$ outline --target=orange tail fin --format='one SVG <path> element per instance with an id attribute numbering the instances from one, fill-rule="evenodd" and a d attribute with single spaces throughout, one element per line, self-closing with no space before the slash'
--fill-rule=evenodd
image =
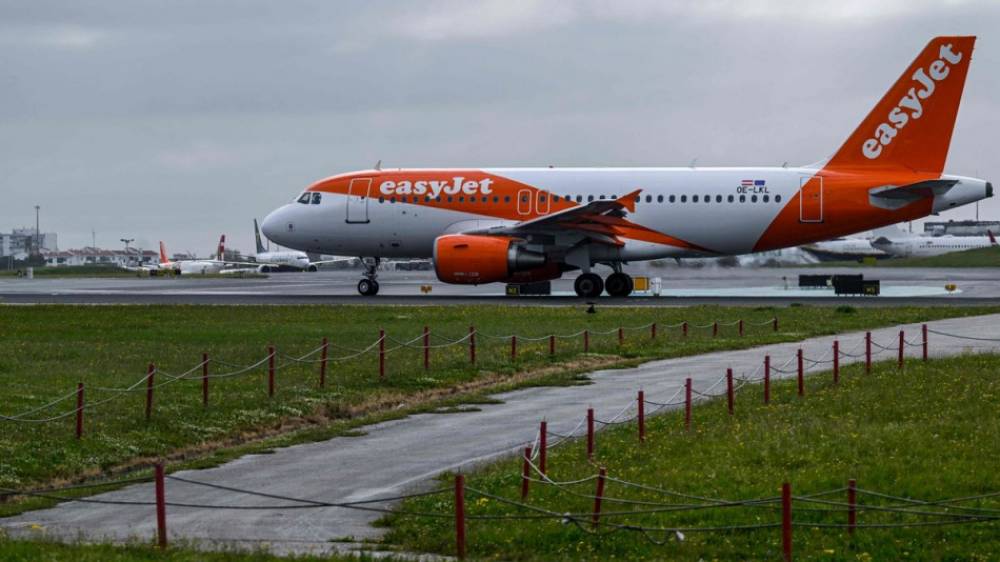
<path id="1" fill-rule="evenodd" d="M 218 249 L 217 260 L 221 261 L 224 260 L 225 235 L 223 234 L 220 238 Z"/>
<path id="2" fill-rule="evenodd" d="M 887 168 L 940 174 L 943 170 L 976 38 L 970 35 L 933 38 L 825 166 L 830 169 L 847 168 Z"/>
<path id="3" fill-rule="evenodd" d="M 166 252 L 164 243 L 161 240 L 159 243 L 159 254 L 160 264 L 164 264 L 169 263 Z"/>

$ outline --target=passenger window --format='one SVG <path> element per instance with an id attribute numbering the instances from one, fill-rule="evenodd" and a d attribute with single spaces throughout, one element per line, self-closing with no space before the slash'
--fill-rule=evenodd
<path id="1" fill-rule="evenodd" d="M 546 196 L 544 195 L 540 195 L 539 200 L 539 202 L 543 203 L 546 202 Z"/>
<path id="2" fill-rule="evenodd" d="M 311 193 L 307 193 L 309 192 L 303 194 L 298 198 L 297 202 L 300 203 L 305 204 L 309 204 L 311 197 Z"/>
<path id="3" fill-rule="evenodd" d="M 587 198 L 588 202 L 590 202 L 594 201 L 594 197 L 593 195 L 589 195 Z"/>
<path id="4" fill-rule="evenodd" d="M 745 203 L 746 201 L 746 196 L 744 195 L 740 195 L 740 199 L 739 197 L 740 203 Z"/>
<path id="5" fill-rule="evenodd" d="M 461 203 L 465 202 L 464 201 L 464 196 L 460 196 L 458 200 Z"/>
<path id="6" fill-rule="evenodd" d="M 651 195 L 647 195 L 646 197 L 646 201 L 647 203 L 651 203 L 652 201 L 652 197 Z M 661 201 L 662 200 L 662 196 L 660 196 Z"/>
<path id="7" fill-rule="evenodd" d="M 576 203 L 577 201 L 579 203 L 583 201 L 582 195 L 577 195 L 576 198 Z"/>
<path id="8" fill-rule="evenodd" d="M 763 194 L 762 199 L 764 203 L 768 203 L 769 201 L 769 197 L 768 195 L 764 195 Z"/>
<path id="9" fill-rule="evenodd" d="M 698 195 L 693 195 L 692 197 L 692 201 L 693 203 L 697 203 L 699 200 L 699 199 Z"/>
<path id="10" fill-rule="evenodd" d="M 774 201 L 777 203 L 780 203 L 781 201 L 781 195 L 775 195 Z"/>
<path id="11" fill-rule="evenodd" d="M 705 203 L 710 203 L 711 201 L 711 197 L 707 195 L 705 195 L 703 199 Z"/>
<path id="12" fill-rule="evenodd" d="M 498 196 L 494 196 L 493 199 L 493 203 L 497 203 L 499 202 L 499 198 Z"/>
<path id="13" fill-rule="evenodd" d="M 504 197 L 504 201 L 505 203 L 509 203 L 511 200 L 510 196 L 509 195 Z"/>
<path id="14" fill-rule="evenodd" d="M 380 196 L 379 199 L 379 203 L 384 203 L 385 199 L 383 196 Z"/>
<path id="15" fill-rule="evenodd" d="M 752 195 L 751 197 L 751 201 L 752 203 L 756 203 L 758 199 L 757 195 Z"/>
<path id="16" fill-rule="evenodd" d="M 663 203 L 664 199 L 663 195 L 658 195 L 657 198 L 657 202 L 659 203 Z"/>
<path id="17" fill-rule="evenodd" d="M 729 203 L 733 203 L 735 198 L 734 199 L 734 195 L 728 195 L 727 200 Z"/>
<path id="18" fill-rule="evenodd" d="M 454 199 L 453 200 L 453 196 L 448 196 L 447 201 L 448 203 L 452 203 Z"/>
<path id="19" fill-rule="evenodd" d="M 430 202 L 432 198 L 428 195 L 429 196 L 425 196 L 424 202 L 426 203 Z"/>
<path id="20" fill-rule="evenodd" d="M 603 195 L 599 195 L 599 199 L 602 200 L 606 199 L 605 198 L 605 195 L 601 194 Z"/>
<path id="21" fill-rule="evenodd" d="M 522 196 L 521 198 L 521 202 L 528 202 L 528 197 L 526 196 Z"/>
<path id="22" fill-rule="evenodd" d="M 396 203 L 396 199 L 395 197 L 391 197 L 390 199 L 390 203 Z"/>
<path id="23" fill-rule="evenodd" d="M 720 195 L 717 195 L 716 197 L 716 201 L 717 203 L 721 203 L 723 199 L 724 198 Z"/>
<path id="24" fill-rule="evenodd" d="M 673 203 L 676 201 L 676 197 L 674 195 L 670 195 L 669 198 L 669 203 Z"/>
<path id="25" fill-rule="evenodd" d="M 680 202 L 683 203 L 684 203 L 687 201 L 687 197 L 686 195 L 682 195 L 680 198 Z"/>

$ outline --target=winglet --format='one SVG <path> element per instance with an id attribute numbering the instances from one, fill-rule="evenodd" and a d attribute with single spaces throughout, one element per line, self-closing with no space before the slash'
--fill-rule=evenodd
<path id="1" fill-rule="evenodd" d="M 257 220 L 258 219 L 254 219 L 254 229 L 256 246 L 256 250 L 257 254 L 261 254 L 265 253 L 265 250 L 261 240 L 261 236 Z"/>
<path id="2" fill-rule="evenodd" d="M 619 204 L 624 208 L 630 212 L 635 212 L 635 204 L 642 190 L 641 188 L 616 199 L 615 202 Z"/>

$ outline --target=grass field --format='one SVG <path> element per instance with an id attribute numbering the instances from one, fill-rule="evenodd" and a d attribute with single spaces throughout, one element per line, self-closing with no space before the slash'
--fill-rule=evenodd
<path id="1" fill-rule="evenodd" d="M 341 435 L 373 421 L 482 399 L 483 392 L 529 384 L 568 384 L 581 371 L 657 358 L 744 347 L 854 329 L 995 311 L 976 308 L 923 308 L 871 309 L 792 307 L 780 310 L 709 307 L 674 309 L 605 307 L 593 316 L 576 307 L 556 308 L 496 306 L 442 307 L 356 307 L 37 306 L 0 308 L 0 405 L 0 415 L 10 415 L 41 406 L 72 391 L 79 380 L 85 383 L 87 402 L 111 400 L 85 413 L 84 438 L 73 439 L 73 416 L 47 423 L 0 422 L 0 487 L 21 489 L 146 470 L 155 458 L 169 457 L 174 466 L 209 465 L 246 452 Z M 141 381 L 150 360 L 163 370 L 156 383 L 170 382 L 163 373 L 177 375 L 200 363 L 202 351 L 227 364 L 211 364 L 211 373 L 218 375 L 264 359 L 269 341 L 283 354 L 302 355 L 318 347 L 323 336 L 331 337 L 331 357 L 348 354 L 373 342 L 382 327 L 390 337 L 406 340 L 418 337 L 425 324 L 441 339 L 465 337 L 472 323 L 477 326 L 477 365 L 471 366 L 466 344 L 432 350 L 431 369 L 424 371 L 420 347 L 403 348 L 388 354 L 385 379 L 378 379 L 378 357 L 372 353 L 329 365 L 326 388 L 319 388 L 316 363 L 290 363 L 279 357 L 275 397 L 267 396 L 265 365 L 239 376 L 211 379 L 209 406 L 202 407 L 199 369 L 192 380 L 182 380 L 156 388 L 151 421 L 144 419 L 145 388 Z M 519 341 L 517 362 L 510 359 L 510 340 L 489 335 L 541 336 L 576 332 L 585 328 L 592 331 L 590 354 L 582 354 L 582 337 L 557 341 L 556 354 L 550 357 L 547 341 Z M 687 320 L 694 325 L 747 319 L 747 336 L 738 338 L 734 326 L 722 327 L 715 339 L 709 330 L 692 328 L 687 338 L 663 326 Z M 660 323 L 659 337 L 652 341 L 648 329 L 626 331 L 624 346 L 613 332 L 619 326 L 637 326 L 653 321 Z M 73 397 L 31 416 L 39 418 L 73 412 Z M 0 514 L 46 505 L 38 500 L 0 504 Z M 776 313 L 780 319 L 781 331 L 751 324 L 766 323 Z M 134 392 L 112 392 L 101 388 L 123 388 L 140 381 Z"/>
<path id="2" fill-rule="evenodd" d="M 152 546 L 139 544 L 123 546 L 77 544 L 67 545 L 59 543 L 5 540 L 0 534 L 0 558 L 6 562 L 35 562 L 42 560 L 49 562 L 122 562 L 145 561 L 170 562 L 275 562 L 279 561 L 300 562 L 366 562 L 377 558 L 362 555 L 326 556 L 276 556 L 264 550 L 253 552 L 208 552 L 173 546 L 164 551 Z M 376 560 L 389 562 L 398 558 L 380 557 Z"/>
<path id="3" fill-rule="evenodd" d="M 1000 391 L 1000 357 L 983 355 L 910 363 L 902 373 L 891 363 L 877 364 L 872 376 L 865 376 L 861 365 L 845 368 L 840 386 L 834 386 L 828 373 L 808 377 L 806 397 L 797 398 L 793 380 L 774 385 L 771 405 L 763 405 L 758 385 L 746 386 L 737 396 L 736 415 L 729 417 L 723 400 L 710 401 L 694 407 L 692 432 L 684 431 L 681 411 L 647 420 L 647 442 L 638 444 L 634 423 L 598 434 L 595 465 L 587 463 L 584 444 L 577 440 L 549 451 L 549 476 L 566 482 L 594 475 L 598 464 L 607 467 L 608 475 L 621 480 L 707 498 L 741 499 L 778 497 L 782 481 L 791 482 L 796 497 L 834 489 L 838 491 L 822 498 L 841 505 L 794 502 L 794 551 L 797 560 L 995 560 L 1000 552 L 1000 523 L 995 521 L 946 526 L 858 529 L 851 539 L 843 528 L 820 528 L 818 524 L 845 524 L 846 481 L 856 477 L 859 488 L 905 497 L 935 500 L 999 492 L 1000 422 L 995 410 Z M 782 550 L 780 527 L 738 531 L 686 532 L 682 542 L 670 531 L 641 533 L 603 526 L 595 537 L 586 517 L 581 527 L 556 520 L 469 521 L 468 540 L 471 557 L 500 560 L 653 560 L 780 559 Z M 603 517 L 604 523 L 662 528 L 757 525 L 781 522 L 778 505 L 664 512 L 662 507 L 703 502 L 609 481 L 605 492 L 604 513 L 641 510 L 660 513 Z M 387 540 L 413 550 L 452 554 L 454 550 L 454 522 L 392 515 L 384 523 L 392 527 Z M 595 481 L 560 487 L 532 483 L 528 504 L 560 514 L 592 512 Z M 467 486 L 519 502 L 521 461 L 512 458 L 467 475 Z M 469 491 L 466 501 L 469 516 L 533 513 Z M 864 510 L 858 514 L 858 524 L 912 523 L 942 518 Z M 453 501 L 449 495 L 408 500 L 401 510 L 453 513 Z M 1000 514 L 1000 497 L 961 504 L 986 509 L 992 518 Z M 859 502 L 887 506 L 895 501 L 862 495 Z M 919 510 L 964 513 L 959 510 L 923 505 Z M 451 486 L 450 476 L 441 485 Z"/>
<path id="4" fill-rule="evenodd" d="M 50 267 L 46 266 L 34 268 L 33 274 L 37 277 L 136 277 L 137 273 L 127 271 L 116 266 L 110 265 L 88 265 L 82 266 Z M 26 271 L 26 266 L 12 270 L 4 270 L 0 271 L 0 277 L 16 277 L 19 270 Z"/>

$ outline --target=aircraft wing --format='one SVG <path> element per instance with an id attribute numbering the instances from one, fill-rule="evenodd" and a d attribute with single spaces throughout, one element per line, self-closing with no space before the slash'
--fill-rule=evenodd
<path id="1" fill-rule="evenodd" d="M 348 257 L 340 257 L 326 260 L 310 261 L 310 265 L 319 265 L 333 263 L 340 263 L 352 261 L 358 258 Z"/>

